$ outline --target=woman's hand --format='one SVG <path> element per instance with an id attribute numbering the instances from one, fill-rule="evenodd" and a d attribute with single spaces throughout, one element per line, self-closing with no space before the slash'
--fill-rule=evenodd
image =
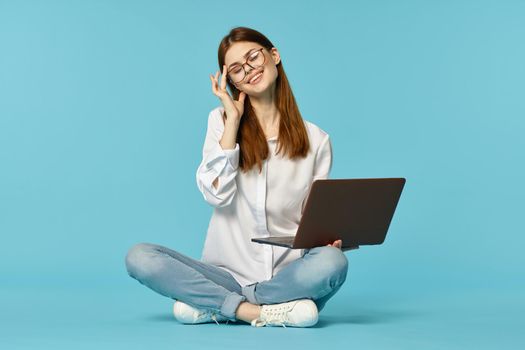
<path id="1" fill-rule="evenodd" d="M 244 109 L 244 102 L 246 95 L 242 90 L 239 95 L 239 100 L 234 101 L 226 89 L 226 65 L 223 65 L 223 72 L 222 72 L 220 84 L 219 85 L 218 79 L 219 71 L 216 72 L 215 76 L 209 75 L 212 83 L 212 90 L 215 95 L 220 99 L 224 107 L 226 114 L 227 118 L 235 118 L 238 122 L 243 115 Z"/>
<path id="2" fill-rule="evenodd" d="M 343 240 L 339 239 L 330 244 L 327 244 L 327 246 L 332 246 L 340 249 L 344 252 L 345 251 L 356 249 L 357 249 L 360 247 L 358 246 L 347 247 L 343 249 L 342 246 L 342 241 Z"/>
<path id="3" fill-rule="evenodd" d="M 337 248 L 342 249 L 342 240 L 340 239 L 335 241 L 331 244 L 327 244 L 327 246 L 332 246 Z"/>

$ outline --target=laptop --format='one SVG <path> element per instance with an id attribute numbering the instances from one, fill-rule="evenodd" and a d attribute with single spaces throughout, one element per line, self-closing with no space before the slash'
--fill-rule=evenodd
<path id="1" fill-rule="evenodd" d="M 295 249 L 308 249 L 318 246 L 324 246 L 340 239 L 342 240 L 342 250 L 356 249 L 363 245 L 374 245 L 383 244 L 406 180 L 405 178 L 362 178 L 360 179 L 318 179 L 312 183 L 296 234 L 292 236 L 273 236 L 258 238 L 252 238 L 251 241 L 263 244 L 270 244 Z"/>

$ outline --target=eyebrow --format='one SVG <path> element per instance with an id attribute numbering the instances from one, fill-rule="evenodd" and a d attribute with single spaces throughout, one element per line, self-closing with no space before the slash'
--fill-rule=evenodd
<path id="1" fill-rule="evenodd" d="M 244 57 L 245 58 L 247 58 L 247 57 L 251 52 L 252 51 L 258 48 L 253 48 L 249 50 L 244 54 L 243 58 Z M 236 64 L 240 64 L 240 62 L 238 61 L 236 62 L 235 62 L 229 65 L 228 69 L 229 69 L 234 65 Z"/>

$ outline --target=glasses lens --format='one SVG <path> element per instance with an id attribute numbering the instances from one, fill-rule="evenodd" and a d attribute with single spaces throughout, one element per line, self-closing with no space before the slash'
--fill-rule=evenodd
<path id="1" fill-rule="evenodd" d="M 264 55 L 260 49 L 250 55 L 245 62 L 250 66 L 256 68 L 264 64 L 265 59 Z M 233 82 L 236 83 L 241 82 L 245 77 L 246 73 L 242 66 L 237 65 L 230 71 L 229 75 Z"/>
<path id="2" fill-rule="evenodd" d="M 240 66 L 236 66 L 230 71 L 229 75 L 233 82 L 236 83 L 242 81 L 245 75 L 245 73 L 244 69 Z"/>

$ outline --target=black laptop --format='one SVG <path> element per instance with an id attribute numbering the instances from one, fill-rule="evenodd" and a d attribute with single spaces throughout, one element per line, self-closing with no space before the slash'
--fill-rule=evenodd
<path id="1" fill-rule="evenodd" d="M 384 242 L 390 224 L 406 180 L 405 178 L 363 178 L 361 179 L 320 179 L 313 182 L 309 192 L 303 213 L 296 234 L 292 236 L 272 236 L 261 238 L 251 238 L 253 242 L 275 245 L 296 249 L 306 249 L 331 244 L 338 239 L 342 239 L 342 250 L 356 249 L 361 245 L 376 245 Z"/>

